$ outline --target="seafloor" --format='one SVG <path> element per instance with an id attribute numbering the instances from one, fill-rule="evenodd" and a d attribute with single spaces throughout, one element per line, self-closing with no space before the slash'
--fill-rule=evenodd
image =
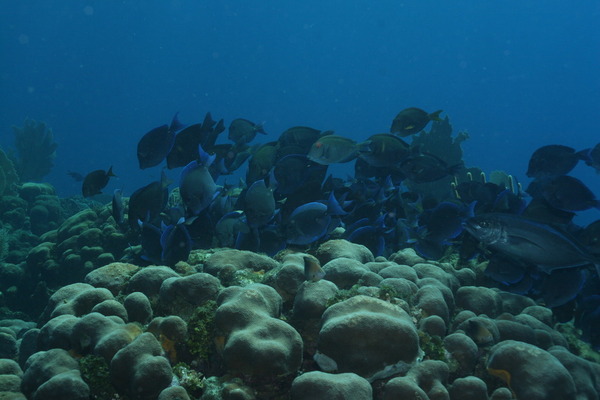
<path id="1" fill-rule="evenodd" d="M 0 332 L 0 399 L 294 399 L 457 399 L 464 400 L 501 399 L 599 399 L 600 391 L 599 355 L 582 342 L 572 324 L 554 324 L 551 310 L 536 304 L 532 299 L 486 287 L 483 262 L 457 267 L 451 253 L 441 262 L 425 260 L 409 248 L 376 259 L 366 247 L 334 238 L 302 253 L 288 249 L 273 257 L 232 249 L 197 250 L 174 267 L 137 265 L 116 260 L 133 260 L 139 248 L 131 247 L 112 219 L 109 205 L 58 198 L 50 185 L 27 183 L 16 193 L 1 196 L 0 211 L 5 228 L 0 231 L 2 311 Z M 320 281 L 307 281 L 304 270 L 305 257 L 316 257 L 326 274 Z"/>

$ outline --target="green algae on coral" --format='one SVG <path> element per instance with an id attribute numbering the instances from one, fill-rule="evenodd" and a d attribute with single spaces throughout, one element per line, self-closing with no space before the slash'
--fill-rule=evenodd
<path id="1" fill-rule="evenodd" d="M 254 271 L 250 269 L 246 268 L 240 269 L 235 270 L 234 268 L 224 268 L 219 271 L 218 276 L 217 276 L 221 282 L 222 285 L 226 287 L 233 286 L 246 286 L 253 283 L 262 283 L 264 278 L 264 274 L 260 271 Z"/>
<path id="2" fill-rule="evenodd" d="M 442 338 L 436 335 L 431 335 L 421 330 L 418 331 L 419 339 L 419 344 L 421 349 L 424 353 L 424 359 L 439 360 L 447 362 L 446 355 L 446 351 L 444 347 Z"/>
<path id="3" fill-rule="evenodd" d="M 188 338 L 186 342 L 186 346 L 191 354 L 197 356 L 204 361 L 208 361 L 214 350 L 214 342 L 213 338 L 215 330 L 215 314 L 217 307 L 216 301 L 210 300 L 201 306 L 197 307 L 194 312 L 188 323 Z"/>
<path id="4" fill-rule="evenodd" d="M 92 394 L 91 398 L 99 400 L 109 400 L 117 398 L 123 400 L 128 400 L 123 394 L 117 394 L 116 390 L 111 383 L 110 377 L 109 364 L 101 357 L 93 355 L 87 355 L 79 359 L 79 366 L 82 378 L 88 385 Z"/>
<path id="5" fill-rule="evenodd" d="M 178 363 L 173 368 L 173 372 L 180 386 L 184 388 L 190 397 L 195 398 L 199 398 L 203 394 L 206 384 L 206 380 L 203 374 L 191 368 L 186 363 Z"/>
<path id="6" fill-rule="evenodd" d="M 590 361 L 597 363 L 600 363 L 600 354 L 591 347 L 590 344 L 581 340 L 581 331 L 569 323 L 558 323 L 555 328 L 558 331 L 564 336 L 568 343 L 569 349 L 572 353 Z"/>
<path id="7" fill-rule="evenodd" d="M 328 300 L 326 304 L 326 308 L 355 296 L 360 295 L 359 291 L 360 285 L 356 284 L 349 289 L 344 289 L 340 290 L 333 296 Z"/>

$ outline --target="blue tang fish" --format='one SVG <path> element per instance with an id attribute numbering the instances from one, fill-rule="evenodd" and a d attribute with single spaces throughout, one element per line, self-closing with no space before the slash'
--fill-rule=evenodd
<path id="1" fill-rule="evenodd" d="M 184 222 L 185 222 L 185 218 L 181 217 L 177 223 L 173 225 L 163 226 L 163 230 L 160 239 L 161 249 L 161 261 L 167 265 L 173 265 L 180 261 L 187 261 L 192 247 L 192 240 Z"/>
<path id="2" fill-rule="evenodd" d="M 165 159 L 171 150 L 175 141 L 175 134 L 184 127 L 179 121 L 177 117 L 178 113 L 176 113 L 170 125 L 163 125 L 153 129 L 146 133 L 139 141 L 137 147 L 137 156 L 140 169 L 146 169 L 158 165 Z"/>
<path id="3" fill-rule="evenodd" d="M 209 168 L 216 156 L 209 156 L 199 145 L 199 158 L 189 163 L 181 172 L 179 185 L 181 198 L 188 214 L 197 215 L 209 206 L 209 205 L 218 194 L 218 189 L 210 172 Z"/>

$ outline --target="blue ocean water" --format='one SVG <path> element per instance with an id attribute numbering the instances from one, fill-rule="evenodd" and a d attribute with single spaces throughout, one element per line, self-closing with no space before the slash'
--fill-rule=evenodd
<path id="1" fill-rule="evenodd" d="M 393 117 L 402 109 L 415 106 L 431 112 L 442 108 L 456 131 L 467 130 L 471 138 L 463 144 L 466 165 L 481 167 L 484 171 L 505 170 L 526 184 L 525 172 L 530 154 L 541 145 L 556 143 L 583 149 L 599 142 L 597 116 L 600 109 L 600 28 L 600 2 L 589 0 L 575 2 L 526 0 L 497 2 L 383 1 L 221 1 L 217 2 L 175 1 L 23 1 L 2 3 L 0 15 L 0 146 L 6 150 L 14 146 L 11 125 L 21 126 L 26 117 L 45 122 L 53 129 L 58 146 L 56 164 L 48 179 L 64 196 L 80 193 L 80 185 L 65 174 L 70 170 L 84 173 L 113 165 L 118 178 L 111 181 L 105 193 L 121 187 L 127 194 L 160 176 L 160 166 L 140 171 L 135 155 L 137 141 L 150 129 L 168 122 L 177 110 L 183 123 L 200 122 L 207 111 L 227 124 L 237 116 L 264 123 L 270 140 L 275 140 L 282 131 L 294 125 L 305 125 L 361 140 L 375 133 L 388 132 Z M 598 176 L 589 168 L 581 165 L 573 173 L 600 195 Z M 177 170 L 168 173 L 175 179 Z"/>

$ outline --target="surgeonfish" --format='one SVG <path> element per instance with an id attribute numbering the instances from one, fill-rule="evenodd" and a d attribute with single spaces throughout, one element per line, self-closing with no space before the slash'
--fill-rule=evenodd
<path id="1" fill-rule="evenodd" d="M 568 174 L 584 156 L 586 150 L 579 152 L 568 146 L 552 144 L 540 147 L 534 151 L 529 161 L 526 176 L 533 178 L 540 178 L 544 177 Z"/>
<path id="2" fill-rule="evenodd" d="M 102 193 L 101 190 L 108 184 L 110 177 L 114 177 L 117 176 L 112 172 L 112 165 L 107 171 L 101 170 L 97 170 L 93 171 L 86 175 L 83 181 L 82 187 L 82 191 L 83 197 L 90 197 Z"/>
<path id="3" fill-rule="evenodd" d="M 139 141 L 137 147 L 137 156 L 140 169 L 144 169 L 158 165 L 167 157 L 173 146 L 176 133 L 184 127 L 177 118 L 178 112 L 174 116 L 170 125 L 163 125 L 153 129 L 146 133 Z"/>
<path id="4" fill-rule="evenodd" d="M 197 215 L 209 206 L 209 205 L 218 194 L 218 189 L 210 172 L 209 168 L 216 156 L 209 156 L 199 145 L 199 158 L 189 163 L 181 172 L 179 186 L 181 198 L 186 210 L 190 216 Z"/>
<path id="5" fill-rule="evenodd" d="M 442 121 L 439 115 L 442 111 L 441 109 L 430 114 L 419 108 L 412 107 L 403 110 L 398 113 L 394 119 L 391 126 L 390 131 L 404 137 L 419 132 L 425 128 L 430 121 Z"/>
<path id="6" fill-rule="evenodd" d="M 263 125 L 254 123 L 246 119 L 238 118 L 232 121 L 229 127 L 229 132 L 228 139 L 232 141 L 237 144 L 243 144 L 251 142 L 255 137 L 258 132 L 264 135 L 267 134 L 263 128 Z"/>

